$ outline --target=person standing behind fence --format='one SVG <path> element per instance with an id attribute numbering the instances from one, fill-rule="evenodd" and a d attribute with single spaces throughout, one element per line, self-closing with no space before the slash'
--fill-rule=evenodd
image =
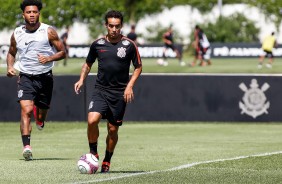
<path id="1" fill-rule="evenodd" d="M 68 56 L 69 50 L 69 46 L 67 42 L 67 41 L 69 34 L 69 28 L 67 25 L 66 30 L 61 36 L 62 37 L 60 37 L 64 45 L 66 52 L 66 57 L 64 59 L 63 65 L 66 66 L 67 64 L 67 62 L 69 55 Z"/>
<path id="2" fill-rule="evenodd" d="M 30 145 L 32 128 L 31 123 L 31 114 L 33 113 L 38 130 L 42 130 L 44 126 L 44 121 L 45 121 L 52 97 L 53 81 L 52 69 L 54 65 L 54 61 L 57 61 L 65 57 L 65 49 L 63 44 L 59 38 L 57 33 L 54 28 L 46 24 L 39 22 L 40 11 L 42 7 L 41 1 L 37 0 L 22 0 L 20 6 L 25 23 L 25 24 L 16 28 L 13 33 L 10 40 L 10 47 L 7 56 L 7 76 L 12 77 L 16 76 L 16 72 L 15 68 L 20 71 L 18 81 L 18 99 L 21 109 L 21 117 L 20 128 L 23 146 L 23 156 L 26 161 L 32 160 L 32 150 Z M 17 52 L 19 56 L 19 61 L 15 63 L 15 59 Z"/>
<path id="3" fill-rule="evenodd" d="M 263 65 L 263 62 L 266 56 L 267 57 L 269 58 L 268 64 L 267 62 L 266 66 L 268 68 L 272 68 L 273 61 L 274 57 L 272 52 L 274 47 L 277 47 L 277 44 L 275 36 L 274 37 L 275 32 L 272 32 L 271 35 L 270 35 L 265 38 L 264 39 L 262 43 L 262 47 L 264 54 L 261 55 L 259 59 L 258 69 L 261 69 Z"/>
<path id="4" fill-rule="evenodd" d="M 121 34 L 121 30 L 123 25 L 123 16 L 121 12 L 112 10 L 105 14 L 105 26 L 108 33 L 103 37 L 93 42 L 91 46 L 85 63 L 83 64 L 79 80 L 74 85 L 74 91 L 78 94 L 96 59 L 98 62 L 98 73 L 94 89 L 88 110 L 88 129 L 87 133 L 90 152 L 99 159 L 97 148 L 98 143 L 99 131 L 98 125 L 101 119 L 107 119 L 107 126 L 108 134 L 106 140 L 106 147 L 105 156 L 102 163 L 101 170 L 102 173 L 109 172 L 111 160 L 118 140 L 118 132 L 119 128 L 123 123 L 123 119 L 127 103 L 131 103 L 134 98 L 133 88 L 142 71 L 142 64 L 138 48 L 134 42 Z M 135 67 L 130 78 L 129 74 L 131 62 Z"/>
<path id="5" fill-rule="evenodd" d="M 137 38 L 138 37 L 135 31 L 135 25 L 131 25 L 131 30 L 127 35 L 128 38 L 135 42 L 136 45 L 138 45 Z"/>
<path id="6" fill-rule="evenodd" d="M 164 63 L 167 63 L 166 58 L 167 60 L 166 53 L 167 49 L 171 49 L 176 53 L 176 57 L 178 58 L 180 66 L 184 66 L 186 65 L 185 62 L 182 61 L 182 56 L 178 49 L 175 47 L 173 37 L 173 30 L 171 26 L 167 29 L 167 31 L 163 34 L 162 39 L 163 37 L 164 46 L 163 55 Z"/>

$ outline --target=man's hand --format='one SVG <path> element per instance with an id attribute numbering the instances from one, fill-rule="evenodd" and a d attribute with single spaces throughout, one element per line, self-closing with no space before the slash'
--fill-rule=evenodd
<path id="1" fill-rule="evenodd" d="M 130 103 L 134 100 L 134 96 L 133 89 L 132 88 L 128 86 L 125 90 L 124 93 L 124 100 L 126 103 Z"/>
<path id="2" fill-rule="evenodd" d="M 79 81 L 75 83 L 74 86 L 75 93 L 78 94 L 81 92 L 81 87 L 83 86 L 83 82 Z"/>
<path id="3" fill-rule="evenodd" d="M 36 54 L 38 55 L 38 59 L 41 64 L 45 64 L 45 63 L 49 62 L 48 59 L 49 58 L 45 56 L 40 54 Z"/>
<path id="4" fill-rule="evenodd" d="M 16 76 L 16 70 L 12 67 L 10 68 L 8 68 L 7 71 L 7 76 L 10 77 Z"/>

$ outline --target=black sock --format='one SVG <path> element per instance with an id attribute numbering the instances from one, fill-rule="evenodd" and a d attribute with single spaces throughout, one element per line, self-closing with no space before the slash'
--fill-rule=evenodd
<path id="1" fill-rule="evenodd" d="M 94 155 L 98 154 L 97 153 L 97 142 L 93 143 L 89 143 L 90 153 L 92 153 Z"/>
<path id="2" fill-rule="evenodd" d="M 30 145 L 30 135 L 22 135 L 22 138 L 23 146 Z"/>
<path id="3" fill-rule="evenodd" d="M 105 158 L 104 158 L 103 162 L 110 162 L 111 160 L 111 158 L 113 154 L 113 152 L 110 152 L 106 150 L 105 154 Z"/>

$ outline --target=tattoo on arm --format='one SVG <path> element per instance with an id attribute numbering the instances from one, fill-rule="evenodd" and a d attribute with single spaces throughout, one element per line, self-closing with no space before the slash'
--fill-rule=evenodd
<path id="1" fill-rule="evenodd" d="M 56 30 L 51 27 L 49 27 L 48 30 L 48 37 L 50 44 L 50 45 L 55 47 L 57 51 L 57 53 L 52 56 L 51 55 L 51 60 L 54 61 L 56 61 L 62 59 L 66 57 L 65 49 L 64 46 L 57 33 Z"/>

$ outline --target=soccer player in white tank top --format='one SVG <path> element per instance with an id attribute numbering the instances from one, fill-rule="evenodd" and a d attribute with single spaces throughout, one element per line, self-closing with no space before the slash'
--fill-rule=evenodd
<path id="1" fill-rule="evenodd" d="M 23 0 L 20 6 L 22 10 L 22 15 L 26 24 L 16 28 L 10 39 L 10 47 L 7 56 L 7 77 L 13 77 L 17 75 L 15 68 L 20 71 L 18 85 L 18 98 L 21 108 L 21 118 L 20 129 L 22 137 L 23 147 L 24 145 L 23 154 L 25 160 L 32 160 L 32 152 L 30 144 L 30 137 L 32 129 L 31 123 L 30 121 L 32 112 L 33 112 L 37 127 L 41 130 L 44 126 L 44 122 L 48 111 L 52 96 L 53 82 L 52 68 L 55 64 L 53 62 L 63 59 L 65 56 L 65 49 L 55 30 L 48 25 L 39 22 L 40 11 L 42 7 L 41 1 L 35 0 Z M 15 65 L 15 59 L 17 52 L 19 55 L 19 60 Z"/>

